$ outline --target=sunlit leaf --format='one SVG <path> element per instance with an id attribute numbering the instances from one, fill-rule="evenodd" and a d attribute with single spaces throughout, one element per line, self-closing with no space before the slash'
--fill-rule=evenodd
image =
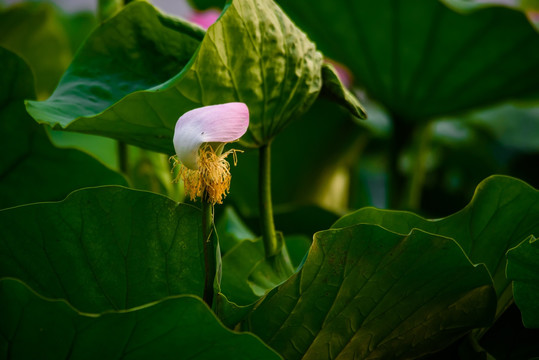
<path id="1" fill-rule="evenodd" d="M 27 109 L 36 120 L 59 128 L 108 136 L 157 151 L 173 153 L 171 140 L 174 126 L 179 116 L 189 110 L 200 106 L 233 101 L 246 102 L 250 111 L 250 129 L 242 140 L 249 145 L 263 145 L 292 120 L 300 116 L 314 101 L 322 85 L 321 74 L 322 56 L 305 36 L 271 0 L 234 0 L 206 34 L 198 27 L 161 14 L 146 2 L 134 2 L 93 32 L 76 56 L 52 96 L 45 102 L 28 102 Z"/>

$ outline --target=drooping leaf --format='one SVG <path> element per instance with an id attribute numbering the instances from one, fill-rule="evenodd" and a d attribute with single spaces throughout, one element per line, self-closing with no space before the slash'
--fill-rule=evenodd
<path id="1" fill-rule="evenodd" d="M 0 277 L 10 277 L 20 279 L 40 294 L 49 298 L 64 299 L 80 311 L 93 313 L 135 307 L 175 294 L 189 294 L 202 295 L 204 278 L 203 250 L 200 229 L 200 211 L 191 206 L 176 203 L 160 195 L 110 186 L 76 191 L 60 202 L 34 204 L 0 211 L 0 226 L 2 233 L 0 240 Z"/>
<path id="2" fill-rule="evenodd" d="M 322 95 L 326 96 L 342 106 L 348 109 L 349 112 L 359 119 L 365 119 L 367 115 L 366 111 L 352 92 L 346 88 L 342 82 L 334 66 L 328 63 L 324 63 L 322 67 L 323 86 Z"/>
<path id="3" fill-rule="evenodd" d="M 429 220 L 408 212 L 380 210 L 373 208 L 364 208 L 343 217 L 334 224 L 331 228 L 340 228 L 361 223 L 376 224 L 393 231 L 401 233 L 406 233 L 415 228 L 454 239 L 463 249 L 474 264 L 484 263 L 492 276 L 498 297 L 497 315 L 501 314 L 512 301 L 511 283 L 505 276 L 505 255 L 507 251 L 515 246 L 531 234 L 539 234 L 539 192 L 522 181 L 513 178 L 502 176 L 493 176 L 480 183 L 472 200 L 464 209 L 443 219 Z"/>
<path id="4" fill-rule="evenodd" d="M 471 329 L 490 325 L 495 311 L 496 298 L 488 272 L 483 265 L 473 266 L 454 240 L 414 230 L 408 235 L 393 233 L 375 225 L 361 224 L 345 228 L 330 230 L 317 233 L 306 261 L 301 270 L 282 285 L 270 292 L 249 316 L 246 326 L 287 359 L 346 359 L 350 358 L 373 359 L 381 358 L 388 359 L 414 358 L 441 349 Z"/>
<path id="5" fill-rule="evenodd" d="M 45 130 L 36 124 L 25 111 L 23 100 L 35 97 L 33 77 L 30 70 L 23 60 L 13 53 L 0 46 L 0 66 L 3 70 L 0 74 L 0 149 L 2 153 L 0 160 L 0 208 L 4 208 L 34 202 L 60 200 L 72 191 L 84 187 L 112 184 L 127 185 L 125 179 L 85 153 L 71 149 L 58 149 L 51 144 Z"/>
<path id="6" fill-rule="evenodd" d="M 160 14 L 147 2 L 135 2 L 124 8 L 117 16 L 105 22 L 94 31 L 82 46 L 64 75 L 54 93 L 45 102 L 27 102 L 27 110 L 39 122 L 43 122 L 55 127 L 108 136 L 172 154 L 172 129 L 180 113 L 177 109 L 178 91 L 173 89 L 149 100 L 150 94 L 158 93 L 157 88 L 149 92 L 144 92 L 157 86 L 166 87 L 166 82 L 178 74 L 189 61 L 204 35 L 203 31 L 186 23 Z M 175 95 L 169 98 L 172 91 Z M 168 119 L 164 124 L 164 118 Z"/>
<path id="7" fill-rule="evenodd" d="M 398 121 L 421 122 L 437 116 L 464 111 L 511 98 L 538 97 L 539 68 L 539 36 L 523 14 L 503 7 L 482 8 L 467 14 L 457 13 L 438 1 L 408 0 L 356 1 L 278 1 L 285 11 L 315 42 L 324 54 L 348 66 L 352 71 L 359 85 L 365 87 L 371 96 L 385 105 Z"/>
<path id="8" fill-rule="evenodd" d="M 532 235 L 516 247 L 507 252 L 507 276 L 509 280 L 513 280 L 513 293 L 515 301 L 522 313 L 522 319 L 525 326 L 529 328 L 539 328 L 539 243 L 534 235 Z"/>
<path id="9" fill-rule="evenodd" d="M 242 140 L 250 146 L 264 144 L 292 120 L 300 116 L 314 101 L 321 87 L 321 55 L 307 38 L 271 0 L 233 0 L 216 23 L 209 28 L 206 34 L 199 28 L 161 14 L 146 2 L 134 2 L 94 31 L 78 53 L 53 94 L 46 102 L 27 102 L 28 112 L 37 120 L 58 128 L 108 136 L 157 151 L 172 153 L 172 133 L 178 117 L 187 111 L 200 106 L 235 101 L 246 102 L 250 111 L 250 129 Z"/>
<path id="10" fill-rule="evenodd" d="M 78 312 L 63 301 L 54 301 L 40 297 L 19 281 L 4 278 L 0 283 L 0 331 L 3 335 L 0 339 L 0 347 L 5 358 L 16 359 L 38 359 L 46 355 L 46 359 L 110 359 L 114 358 L 137 359 L 147 359 L 151 358 L 168 359 L 188 358 L 193 359 L 214 359 L 219 357 L 239 359 L 279 359 L 280 357 L 252 334 L 233 332 L 223 327 L 200 298 L 187 295 L 174 297 L 136 309 L 100 314 L 86 314 Z"/>

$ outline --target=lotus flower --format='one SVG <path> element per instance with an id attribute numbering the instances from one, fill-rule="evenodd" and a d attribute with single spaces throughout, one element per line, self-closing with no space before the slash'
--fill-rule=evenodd
<path id="1" fill-rule="evenodd" d="M 201 12 L 197 11 L 192 14 L 189 18 L 190 21 L 202 27 L 202 28 L 207 29 L 218 19 L 221 13 L 221 12 L 214 9 L 209 9 L 209 10 Z"/>
<path id="2" fill-rule="evenodd" d="M 247 106 L 243 103 L 235 102 L 198 108 L 190 111 L 181 116 L 176 124 L 173 141 L 176 155 L 172 157 L 176 165 L 181 164 L 180 172 L 175 180 L 183 179 L 186 195 L 187 193 L 192 201 L 199 197 L 212 204 L 221 203 L 229 190 L 231 177 L 230 170 L 230 165 L 226 159 L 228 155 L 233 154 L 235 164 L 238 150 L 232 149 L 223 153 L 224 144 L 238 140 L 246 132 L 249 124 L 249 112 Z"/>

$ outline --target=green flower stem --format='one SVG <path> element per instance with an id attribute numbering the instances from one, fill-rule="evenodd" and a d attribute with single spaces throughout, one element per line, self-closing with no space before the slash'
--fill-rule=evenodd
<path id="1" fill-rule="evenodd" d="M 259 200 L 260 222 L 266 258 L 270 258 L 276 255 L 278 251 L 278 247 L 273 215 L 272 201 L 271 196 L 271 142 L 259 148 Z"/>
<path id="2" fill-rule="evenodd" d="M 214 292 L 214 286 L 213 288 L 216 272 L 216 260 L 215 253 L 216 245 L 214 241 L 215 237 L 212 236 L 213 226 L 213 215 L 214 207 L 211 203 L 207 202 L 204 195 L 201 201 L 202 205 L 202 223 L 203 243 L 205 266 L 205 279 L 203 299 L 210 308 L 212 307 Z"/>

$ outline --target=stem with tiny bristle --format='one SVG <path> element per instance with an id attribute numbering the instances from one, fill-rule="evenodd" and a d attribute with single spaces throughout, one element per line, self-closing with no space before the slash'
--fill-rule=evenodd
<path id="1" fill-rule="evenodd" d="M 211 308 L 212 306 L 214 294 L 214 283 L 216 272 L 216 255 L 215 253 L 216 245 L 214 240 L 216 236 L 212 236 L 213 226 L 213 216 L 214 206 L 206 200 L 206 194 L 204 194 L 201 199 L 202 209 L 202 225 L 203 243 L 205 266 L 205 279 L 203 299 L 207 305 Z"/>
<path id="2" fill-rule="evenodd" d="M 265 252 L 265 257 L 268 259 L 276 255 L 278 251 L 278 246 L 274 222 L 273 213 L 271 193 L 271 143 L 268 143 L 259 148 L 259 199 L 260 221 L 261 229 Z"/>

